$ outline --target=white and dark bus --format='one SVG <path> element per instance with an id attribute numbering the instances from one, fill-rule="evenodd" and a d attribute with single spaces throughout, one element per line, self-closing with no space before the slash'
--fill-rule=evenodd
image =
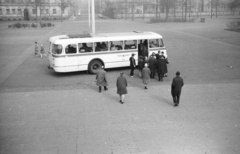
<path id="1" fill-rule="evenodd" d="M 61 72 L 88 71 L 91 73 L 96 73 L 99 67 L 104 66 L 106 69 L 109 68 L 125 67 L 130 65 L 129 59 L 133 53 L 136 54 L 135 58 L 137 63 L 139 54 L 138 51 L 138 47 L 140 42 L 147 42 L 148 56 L 152 54 L 153 52 L 158 53 L 159 51 L 164 53 L 164 55 L 167 59 L 167 53 L 166 49 L 164 45 L 162 36 L 156 33 L 152 32 L 137 32 L 133 32 L 115 33 L 105 33 L 90 35 L 91 34 L 60 35 L 49 38 L 50 43 L 49 54 L 49 67 L 53 69 L 56 72 Z"/>

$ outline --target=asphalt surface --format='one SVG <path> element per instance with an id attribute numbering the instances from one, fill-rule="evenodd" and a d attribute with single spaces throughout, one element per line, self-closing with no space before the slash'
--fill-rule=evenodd
<path id="1" fill-rule="evenodd" d="M 165 23 L 151 24 L 140 21 L 99 19 L 96 23 L 96 32 L 121 32 L 137 30 L 142 31 L 153 31 L 162 34 L 167 48 L 170 64 L 168 65 L 169 75 L 160 83 L 156 79 L 152 79 L 148 90 L 144 90 L 141 79 L 135 75 L 134 79 L 129 77 L 129 68 L 124 68 L 107 70 L 110 85 L 108 91 L 98 93 L 94 80 L 95 76 L 82 72 L 59 74 L 47 69 L 48 59 L 33 58 L 33 42 L 38 41 L 44 43 L 45 49 L 49 48 L 47 40 L 50 36 L 63 33 L 76 33 L 90 30 L 86 17 L 81 17 L 76 20 L 71 19 L 62 23 L 56 22 L 56 28 L 41 29 L 9 30 L 6 23 L 1 23 L 0 48 L 0 87 L 0 153 L 4 154 L 63 153 L 90 153 L 109 153 L 174 154 L 178 153 L 183 154 L 233 154 L 240 153 L 240 115 L 239 111 L 240 69 L 240 33 L 233 32 L 225 30 L 227 22 L 231 21 L 230 17 L 220 17 L 216 19 L 206 19 L 206 23 L 195 22 L 191 23 Z M 183 90 L 179 107 L 174 109 L 170 92 L 170 86 L 172 78 L 177 70 L 181 72 L 185 84 Z M 129 84 L 125 104 L 120 104 L 116 91 L 115 82 L 120 71 L 124 71 Z"/>

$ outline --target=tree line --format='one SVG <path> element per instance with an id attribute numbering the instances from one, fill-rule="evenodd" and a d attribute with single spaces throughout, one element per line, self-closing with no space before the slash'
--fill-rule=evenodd
<path id="1" fill-rule="evenodd" d="M 190 17 L 193 12 L 197 13 L 205 12 L 206 8 L 210 9 L 210 14 L 212 18 L 214 14 L 217 17 L 218 16 L 219 8 L 222 7 L 229 9 L 232 13 L 232 15 L 234 15 L 236 11 L 240 9 L 240 0 L 154 0 L 150 2 L 145 0 L 124 0 L 108 1 L 104 0 L 106 1 L 96 1 L 97 11 L 99 12 L 103 11 L 110 15 L 114 18 L 114 14 L 124 14 L 125 18 L 128 14 L 132 14 L 132 19 L 134 18 L 134 14 L 141 13 L 144 19 L 144 14 L 149 13 L 149 11 L 154 12 L 156 16 L 156 20 L 160 18 L 162 13 L 166 14 L 165 15 L 166 20 L 170 17 L 170 11 L 173 18 L 176 18 L 177 13 L 181 13 L 182 18 L 185 18 Z M 102 4 L 104 3 L 105 5 Z"/>

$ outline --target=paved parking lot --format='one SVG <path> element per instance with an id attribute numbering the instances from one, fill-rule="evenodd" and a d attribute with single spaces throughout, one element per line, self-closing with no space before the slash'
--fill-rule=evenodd
<path id="1" fill-rule="evenodd" d="M 97 21 L 97 31 L 101 32 L 122 31 L 131 31 L 137 27 L 140 30 L 150 30 L 160 33 L 164 36 L 170 59 L 169 70 L 169 75 L 162 83 L 152 79 L 148 90 L 144 90 L 141 80 L 136 75 L 133 79 L 128 76 L 129 68 L 107 70 L 110 82 L 109 90 L 98 94 L 96 86 L 93 82 L 95 76 L 85 72 L 62 74 L 56 74 L 47 69 L 47 59 L 35 59 L 32 55 L 32 44 L 28 42 L 35 37 L 30 35 L 26 42 L 23 41 L 9 46 L 9 41 L 14 39 L 10 37 L 0 37 L 1 59 L 12 58 L 12 63 L 5 61 L 1 63 L 0 122 L 0 154 L 17 154 L 50 153 L 63 154 L 68 153 L 91 154 L 95 153 L 118 154 L 177 154 L 231 154 L 240 153 L 240 120 L 239 105 L 240 75 L 240 55 L 239 51 L 240 45 L 237 41 L 240 37 L 239 33 L 224 31 L 224 24 L 220 20 L 228 20 L 219 18 L 203 23 L 178 24 L 170 23 L 148 24 L 144 23 L 127 21 Z M 170 92 L 170 84 L 176 70 L 180 70 L 185 82 L 179 107 L 174 109 Z M 58 25 L 56 29 L 44 30 L 44 34 L 36 32 L 40 35 L 36 39 L 47 44 L 46 40 L 48 36 L 63 32 L 73 32 L 78 30 L 79 25 L 86 25 L 86 22 L 70 20 Z M 120 71 L 124 71 L 129 83 L 128 92 L 125 105 L 120 104 L 116 92 L 115 81 Z M 9 53 L 10 49 L 19 52 L 17 57 Z M 16 31 L 12 34 L 23 35 L 22 31 Z M 82 30 L 88 30 L 87 26 L 82 26 Z M 106 28 L 106 25 L 111 25 L 111 28 Z M 0 33 L 5 34 L 2 28 Z M 17 49 L 20 43 L 22 48 Z M 233 68 L 225 66 L 230 64 Z M 123 26 L 119 27 L 120 22 Z M 4 42 L 6 38 L 10 39 Z"/>

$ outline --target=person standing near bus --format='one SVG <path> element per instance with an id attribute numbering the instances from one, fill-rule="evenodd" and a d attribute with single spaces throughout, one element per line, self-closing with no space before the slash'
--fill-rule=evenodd
<path id="1" fill-rule="evenodd" d="M 143 56 L 148 58 L 149 54 L 148 49 L 148 40 L 144 40 L 143 45 L 143 50 L 142 48 Z"/>
<path id="2" fill-rule="evenodd" d="M 182 77 L 180 77 L 180 73 L 178 70 L 176 73 L 176 77 L 173 78 L 171 86 L 171 93 L 173 98 L 174 106 L 175 107 L 179 105 L 180 97 L 182 88 L 184 84 Z"/>
<path id="3" fill-rule="evenodd" d="M 142 56 L 139 56 L 138 64 L 139 76 L 141 79 L 142 77 L 142 71 L 144 67 L 144 61 Z"/>
<path id="4" fill-rule="evenodd" d="M 127 79 L 122 75 L 125 73 L 121 72 L 119 77 L 118 77 L 116 82 L 117 90 L 117 94 L 119 94 L 120 99 L 120 103 L 123 104 L 124 102 L 124 98 L 125 96 L 123 95 L 127 94 Z"/>
<path id="5" fill-rule="evenodd" d="M 150 77 L 153 78 L 155 77 L 156 67 L 156 62 L 155 53 L 153 52 L 149 59 L 149 66 L 151 73 Z"/>
<path id="6" fill-rule="evenodd" d="M 161 55 L 164 59 L 164 77 L 168 77 L 167 76 L 168 71 L 167 64 L 169 64 L 168 59 L 164 56 L 164 52 L 161 52 Z"/>
<path id="7" fill-rule="evenodd" d="M 150 81 L 150 76 L 151 72 L 149 68 L 148 69 L 148 65 L 146 62 L 142 71 L 142 76 L 144 87 L 144 89 L 148 89 L 148 85 Z"/>
<path id="8" fill-rule="evenodd" d="M 99 88 L 99 93 L 101 93 L 101 89 L 103 88 L 101 88 L 103 85 L 104 89 L 104 90 L 108 90 L 107 85 L 108 87 L 108 83 L 106 71 L 104 70 L 104 66 L 100 67 L 96 75 L 96 83 Z"/>
<path id="9" fill-rule="evenodd" d="M 165 61 L 163 57 L 159 55 L 157 55 L 156 66 L 158 74 L 159 81 L 163 81 L 164 69 L 164 63 Z"/>
<path id="10" fill-rule="evenodd" d="M 130 66 L 131 70 L 130 75 L 132 78 L 134 74 L 134 70 L 136 66 L 135 57 L 134 59 L 135 54 L 133 53 L 131 57 L 129 58 L 130 62 Z"/>

